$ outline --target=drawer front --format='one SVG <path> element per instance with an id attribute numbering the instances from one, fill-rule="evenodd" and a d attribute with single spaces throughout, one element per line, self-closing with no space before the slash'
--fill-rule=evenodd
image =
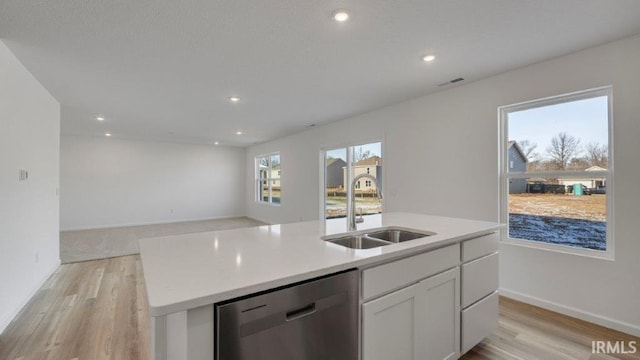
<path id="1" fill-rule="evenodd" d="M 467 262 L 498 251 L 499 237 L 499 233 L 494 233 L 487 235 L 483 236 L 473 239 L 462 242 L 462 262 Z"/>
<path id="2" fill-rule="evenodd" d="M 395 261 L 362 271 L 362 296 L 364 300 L 370 299 L 374 297 L 419 281 L 427 277 L 456 266 L 459 264 L 459 244 L 455 244 L 440 249 L 434 250 L 407 258 Z"/>
<path id="3" fill-rule="evenodd" d="M 461 312 L 461 354 L 465 353 L 479 343 L 485 338 L 494 332 L 498 325 L 498 321 L 499 311 L 498 313 L 499 299 L 497 291 Z"/>
<path id="4" fill-rule="evenodd" d="M 499 277 L 498 271 L 499 259 L 499 253 L 495 253 L 462 265 L 462 307 L 464 308 L 472 304 L 487 295 L 498 289 L 499 283 L 498 281 Z"/>

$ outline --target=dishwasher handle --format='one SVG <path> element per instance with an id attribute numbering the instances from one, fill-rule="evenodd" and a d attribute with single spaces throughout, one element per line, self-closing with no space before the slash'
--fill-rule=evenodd
<path id="1" fill-rule="evenodd" d="M 316 304 L 315 302 L 300 308 L 290 311 L 289 310 L 286 314 L 286 321 L 288 322 L 297 320 L 313 314 L 316 312 Z"/>

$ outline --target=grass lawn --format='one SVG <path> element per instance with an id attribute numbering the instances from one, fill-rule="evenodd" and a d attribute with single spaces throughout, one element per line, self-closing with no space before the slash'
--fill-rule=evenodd
<path id="1" fill-rule="evenodd" d="M 509 194 L 509 213 L 513 213 L 533 215 L 556 216 L 570 218 L 606 221 L 606 195 L 597 194 L 591 195 L 576 196 L 567 194 Z"/>
<path id="2" fill-rule="evenodd" d="M 577 196 L 566 194 L 509 194 L 509 237 L 516 238 L 600 250 L 606 250 L 606 195 L 590 195 Z"/>

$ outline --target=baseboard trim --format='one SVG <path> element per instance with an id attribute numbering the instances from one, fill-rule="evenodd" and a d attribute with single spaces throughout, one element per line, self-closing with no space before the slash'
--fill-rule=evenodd
<path id="1" fill-rule="evenodd" d="M 640 326 L 635 325 L 596 314 L 560 304 L 555 302 L 549 301 L 522 293 L 502 288 L 500 288 L 500 294 L 505 297 L 509 298 L 532 305 L 579 319 L 631 335 L 640 337 Z"/>
<path id="2" fill-rule="evenodd" d="M 173 219 L 164 221 L 150 222 L 144 222 L 124 223 L 120 224 L 100 225 L 61 228 L 60 230 L 61 232 L 70 231 L 79 231 L 88 230 L 107 229 L 125 227 L 135 226 L 158 225 L 186 222 L 204 221 L 211 220 L 220 220 L 243 217 L 252 218 L 244 215 L 232 215 L 230 216 L 211 217 L 201 218 Z"/>
<path id="3" fill-rule="evenodd" d="M 33 297 L 40 289 L 49 278 L 57 271 L 61 264 L 61 260 L 59 258 L 54 264 L 54 266 L 38 281 L 27 295 L 11 313 L 0 322 L 0 334 L 2 334 L 13 320 L 17 317 Z"/>
<path id="4" fill-rule="evenodd" d="M 272 222 L 261 219 L 255 217 L 249 216 L 243 216 L 245 217 L 255 221 L 257 221 L 270 225 L 275 225 Z"/>

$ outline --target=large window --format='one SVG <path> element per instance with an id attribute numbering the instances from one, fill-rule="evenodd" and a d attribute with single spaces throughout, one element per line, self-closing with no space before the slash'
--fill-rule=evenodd
<path id="1" fill-rule="evenodd" d="M 279 152 L 259 156 L 255 158 L 256 174 L 256 201 L 264 203 L 280 205 L 281 197 L 281 169 L 280 154 Z"/>
<path id="2" fill-rule="evenodd" d="M 612 217 L 610 204 L 612 196 L 612 135 L 611 87 L 601 88 L 508 106 L 500 107 L 501 127 L 501 221 L 508 223 L 508 242 L 589 255 L 612 256 Z"/>
<path id="3" fill-rule="evenodd" d="M 348 195 L 353 191 L 356 199 L 356 213 L 363 216 L 382 213 L 382 202 L 378 199 L 376 191 L 376 184 L 369 176 L 357 181 L 351 190 L 350 185 L 355 177 L 362 174 L 367 174 L 376 179 L 378 186 L 382 187 L 382 170 L 383 162 L 381 142 L 365 144 L 345 147 L 324 151 L 324 219 L 347 217 Z"/>

